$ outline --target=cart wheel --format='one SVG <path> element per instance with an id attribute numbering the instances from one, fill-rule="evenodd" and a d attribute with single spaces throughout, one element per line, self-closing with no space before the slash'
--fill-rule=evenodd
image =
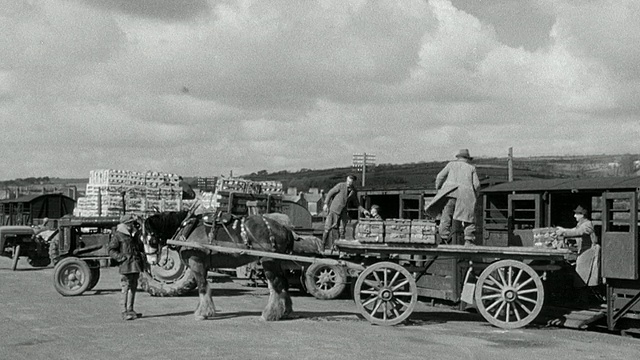
<path id="1" fill-rule="evenodd" d="M 14 271 L 16 270 L 19 259 L 21 245 L 16 245 L 14 248 L 12 262 L 12 271 Z"/>
<path id="2" fill-rule="evenodd" d="M 91 267 L 90 270 L 90 281 L 89 285 L 86 290 L 88 291 L 93 289 L 97 284 L 99 281 L 101 273 L 99 267 Z"/>
<path id="3" fill-rule="evenodd" d="M 544 301 L 544 290 L 542 282 L 537 273 L 529 266 L 519 261 L 511 260 L 502 260 L 491 264 L 482 272 L 477 281 L 475 294 L 475 298 L 478 310 L 487 321 L 500 328 L 511 329 L 523 327 L 527 325 L 539 315 Z"/>
<path id="4" fill-rule="evenodd" d="M 313 295 L 316 299 L 327 300 L 334 299 L 340 295 L 345 289 L 347 281 L 347 275 L 345 270 L 342 266 L 314 263 L 309 266 L 305 273 L 305 286 L 309 294 Z"/>
<path id="5" fill-rule="evenodd" d="M 417 302 L 417 288 L 415 280 L 411 273 L 400 265 L 389 262 L 378 262 L 367 268 L 359 275 L 354 288 L 354 300 L 358 309 L 365 318 L 373 324 L 389 326 L 399 324 L 408 318 L 412 312 Z"/>
<path id="6" fill-rule="evenodd" d="M 54 270 L 54 285 L 56 290 L 63 296 L 75 296 L 80 295 L 87 290 L 91 282 L 91 271 L 86 262 L 74 257 L 62 259 L 57 265 Z"/>

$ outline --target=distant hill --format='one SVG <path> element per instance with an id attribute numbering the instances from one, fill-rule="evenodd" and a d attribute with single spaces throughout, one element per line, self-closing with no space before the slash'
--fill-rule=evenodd
<path id="1" fill-rule="evenodd" d="M 567 156 L 514 158 L 513 163 L 514 180 L 556 178 L 619 176 L 638 174 L 640 169 L 640 155 L 623 155 Z M 439 162 L 425 162 L 402 164 L 380 164 L 370 171 L 367 169 L 365 188 L 429 188 L 434 187 L 435 177 L 448 161 Z M 274 180 L 283 182 L 285 188 L 294 187 L 299 191 L 306 191 L 310 188 L 328 189 L 352 173 L 357 174 L 361 185 L 361 172 L 349 167 L 317 170 L 304 169 L 296 172 L 281 171 L 272 173 L 264 171 L 240 176 L 244 178 L 257 181 L 265 181 Z M 480 181 L 485 185 L 508 181 L 508 158 L 504 158 L 478 158 L 474 160 Z"/>
<path id="2" fill-rule="evenodd" d="M 640 154 L 624 154 L 620 155 L 558 156 L 528 157 L 513 158 L 514 180 L 541 178 L 624 176 L 636 174 L 640 175 Z M 401 164 L 380 164 L 366 173 L 366 187 L 405 188 L 429 188 L 433 186 L 437 174 L 449 161 L 436 161 Z M 361 173 L 349 167 L 313 170 L 309 169 L 302 169 L 298 171 L 279 171 L 270 173 L 264 170 L 239 176 L 246 179 L 258 181 L 281 181 L 285 188 L 294 187 L 299 191 L 306 191 L 310 188 L 328 189 L 345 178 L 349 174 L 353 173 L 359 176 L 358 184 L 361 184 Z M 23 187 L 76 186 L 82 194 L 89 178 L 65 178 L 31 177 L 29 178 L 0 181 L 0 188 Z M 478 158 L 474 160 L 480 180 L 486 185 L 506 181 L 508 177 L 508 158 Z M 197 187 L 197 177 L 185 177 L 186 181 Z"/>

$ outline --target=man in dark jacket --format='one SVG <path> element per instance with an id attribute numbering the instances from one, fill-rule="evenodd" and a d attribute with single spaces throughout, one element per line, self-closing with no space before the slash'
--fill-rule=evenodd
<path id="1" fill-rule="evenodd" d="M 138 236 L 136 224 L 138 220 L 137 216 L 130 214 L 121 215 L 120 221 L 110 241 L 108 250 L 110 257 L 119 263 L 119 272 L 122 276 L 121 281 L 123 310 L 122 315 L 124 320 L 132 320 L 142 315 L 134 311 L 135 296 L 138 283 L 139 275 L 144 269 L 145 263 L 143 258 L 144 252 L 143 244 Z"/>
<path id="2" fill-rule="evenodd" d="M 366 215 L 370 214 L 368 210 L 361 206 L 357 195 L 357 191 L 354 183 L 357 178 L 353 175 L 349 175 L 345 182 L 338 183 L 326 195 L 324 202 L 323 210 L 327 215 L 324 228 L 323 239 L 325 249 L 331 249 L 333 245 L 330 238 L 331 231 L 338 228 L 340 239 L 345 239 L 346 228 L 349 218 L 347 211 L 349 205 L 356 207 Z"/>

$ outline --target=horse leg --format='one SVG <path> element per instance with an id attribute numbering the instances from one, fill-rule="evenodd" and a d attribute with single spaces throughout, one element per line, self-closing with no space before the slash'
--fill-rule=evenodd
<path id="1" fill-rule="evenodd" d="M 194 274 L 196 280 L 199 298 L 199 302 L 195 310 L 194 315 L 196 320 L 202 320 L 214 317 L 216 312 L 211 293 L 211 289 L 207 280 L 207 268 L 201 255 L 194 255 L 189 258 L 189 267 Z"/>
<path id="2" fill-rule="evenodd" d="M 262 311 L 262 318 L 267 321 L 276 321 L 288 316 L 292 313 L 292 302 L 288 290 L 288 283 L 279 262 L 275 260 L 268 260 L 262 262 L 268 284 L 270 294 L 266 308 Z"/>

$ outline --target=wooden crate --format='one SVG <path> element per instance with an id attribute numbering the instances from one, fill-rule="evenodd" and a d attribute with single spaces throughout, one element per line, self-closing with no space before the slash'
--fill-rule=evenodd
<path id="1" fill-rule="evenodd" d="M 384 241 L 388 243 L 409 243 L 411 236 L 411 220 L 405 219 L 389 219 L 384 221 L 385 233 Z"/>
<path id="2" fill-rule="evenodd" d="M 382 220 L 362 219 L 357 222 L 355 233 L 355 239 L 361 242 L 366 243 L 384 243 L 384 223 Z"/>
<path id="3" fill-rule="evenodd" d="M 436 237 L 437 229 L 435 221 L 425 220 L 412 220 L 410 230 L 410 242 L 415 243 L 432 244 L 436 244 Z"/>

